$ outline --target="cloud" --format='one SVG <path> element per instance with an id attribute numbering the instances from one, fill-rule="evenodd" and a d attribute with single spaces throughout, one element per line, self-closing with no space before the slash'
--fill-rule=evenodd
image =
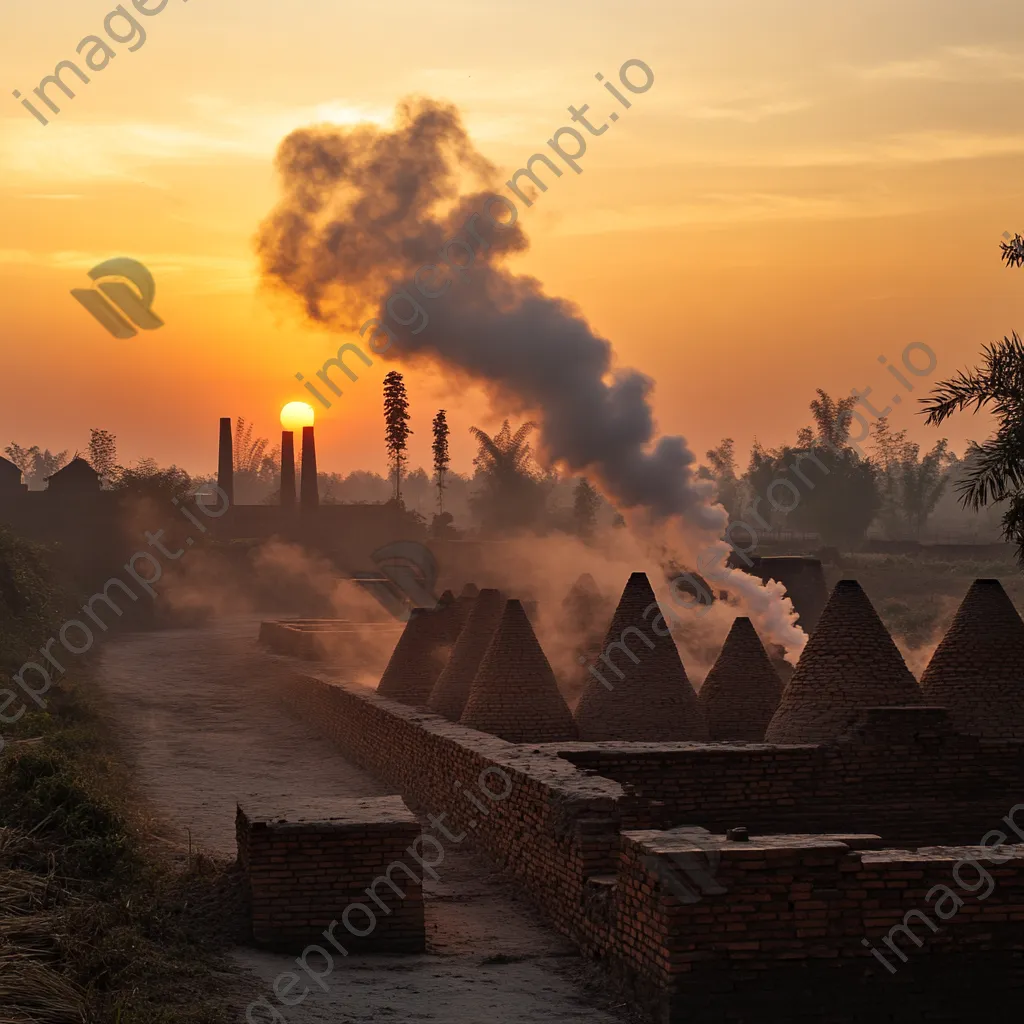
<path id="1" fill-rule="evenodd" d="M 873 66 L 850 69 L 857 78 L 870 82 L 920 81 L 958 83 L 1024 80 L 1024 55 L 984 45 L 970 46 L 948 46 L 940 48 L 929 55 L 912 59 L 896 60 Z"/>

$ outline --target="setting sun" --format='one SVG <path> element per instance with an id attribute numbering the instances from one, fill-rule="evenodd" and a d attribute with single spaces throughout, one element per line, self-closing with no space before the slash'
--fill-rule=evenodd
<path id="1" fill-rule="evenodd" d="M 297 431 L 304 427 L 314 425 L 314 410 L 308 403 L 297 401 L 286 404 L 282 409 L 280 418 L 283 429 L 291 431 Z"/>

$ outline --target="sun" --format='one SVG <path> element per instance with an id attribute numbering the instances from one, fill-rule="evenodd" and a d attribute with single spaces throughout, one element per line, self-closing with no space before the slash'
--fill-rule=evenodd
<path id="1" fill-rule="evenodd" d="M 281 411 L 280 419 L 283 428 L 288 431 L 299 431 L 301 428 L 314 425 L 314 410 L 310 404 L 299 401 L 294 401 L 285 405 Z"/>

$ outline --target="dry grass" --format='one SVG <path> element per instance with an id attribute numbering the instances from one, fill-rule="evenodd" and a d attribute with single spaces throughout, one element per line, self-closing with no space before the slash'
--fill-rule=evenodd
<path id="1" fill-rule="evenodd" d="M 240 878 L 233 864 L 200 856 L 176 857 L 158 835 L 159 823 L 138 812 L 128 767 L 112 754 L 116 749 L 99 716 L 78 690 L 70 689 L 57 696 L 46 713 L 21 723 L 32 744 L 11 742 L 0 762 L 0 896 L 0 1024 L 220 1024 L 238 1015 L 237 1006 L 247 1003 L 249 986 L 228 967 L 223 954 L 242 938 L 244 917 Z"/>

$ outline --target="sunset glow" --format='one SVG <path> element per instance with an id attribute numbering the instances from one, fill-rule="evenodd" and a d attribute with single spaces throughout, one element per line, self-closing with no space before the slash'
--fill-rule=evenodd
<path id="1" fill-rule="evenodd" d="M 286 430 L 296 432 L 300 431 L 303 427 L 314 425 L 315 414 L 313 408 L 307 403 L 299 401 L 294 401 L 287 404 L 282 408 L 280 416 L 281 426 Z"/>

